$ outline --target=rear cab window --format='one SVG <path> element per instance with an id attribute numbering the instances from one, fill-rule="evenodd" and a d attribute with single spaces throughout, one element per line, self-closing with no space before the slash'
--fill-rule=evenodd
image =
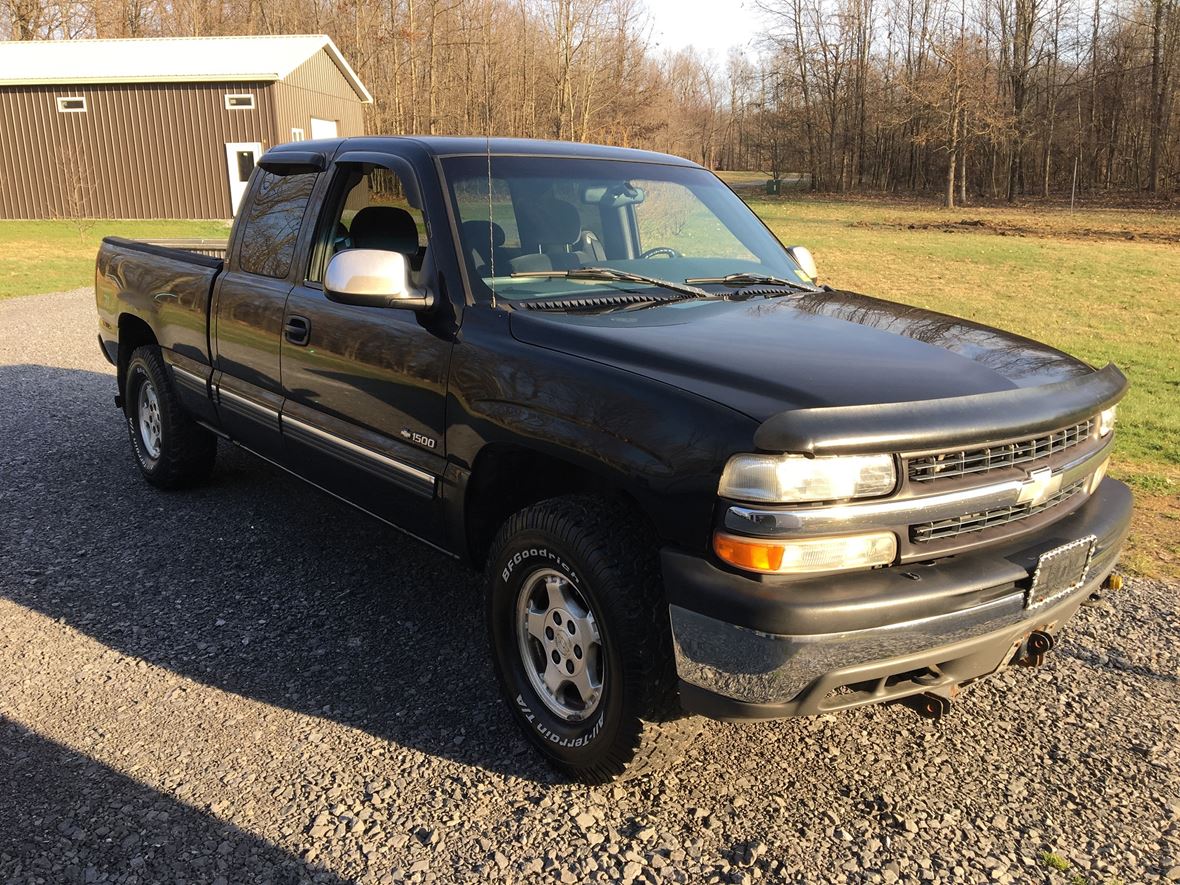
<path id="1" fill-rule="evenodd" d="M 279 279 L 285 279 L 290 272 L 305 214 L 318 177 L 316 173 L 278 175 L 259 170 L 259 180 L 244 211 L 237 267 L 243 272 Z"/>

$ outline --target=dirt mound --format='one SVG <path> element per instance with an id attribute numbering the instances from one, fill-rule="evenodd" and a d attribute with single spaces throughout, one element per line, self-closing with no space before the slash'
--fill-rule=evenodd
<path id="1" fill-rule="evenodd" d="M 1126 228 L 1116 229 L 1079 226 L 1030 225 L 998 220 L 975 218 L 964 218 L 957 221 L 906 222 L 900 221 L 858 221 L 850 223 L 852 227 L 871 229 L 937 230 L 945 233 L 984 232 L 999 236 L 1040 237 L 1061 239 L 1120 240 L 1156 243 L 1180 243 L 1180 231 L 1166 231 Z"/>

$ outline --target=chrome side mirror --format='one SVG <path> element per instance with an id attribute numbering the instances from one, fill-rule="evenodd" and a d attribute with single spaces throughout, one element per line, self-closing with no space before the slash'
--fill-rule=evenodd
<path id="1" fill-rule="evenodd" d="M 428 292 L 415 290 L 410 284 L 406 257 L 401 253 L 386 250 L 366 249 L 349 249 L 332 256 L 325 273 L 324 290 L 330 300 L 340 303 L 361 306 L 423 310 L 432 306 L 434 297 Z"/>
<path id="2" fill-rule="evenodd" d="M 797 245 L 786 249 L 788 254 L 811 279 L 813 283 L 818 282 L 818 270 L 814 257 L 810 251 L 804 246 Z"/>

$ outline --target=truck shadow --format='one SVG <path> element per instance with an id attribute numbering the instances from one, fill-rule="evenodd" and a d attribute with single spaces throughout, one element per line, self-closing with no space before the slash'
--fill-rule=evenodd
<path id="1" fill-rule="evenodd" d="M 212 881 L 219 876 L 236 880 L 343 885 L 344 881 L 331 872 L 309 866 L 296 857 L 243 830 L 164 795 L 70 749 L 38 735 L 0 715 L 0 768 L 4 773 L 4 801 L 0 806 L 0 878 L 4 881 L 46 881 L 66 883 L 119 880 L 130 875 L 143 882 Z M 63 855 L 69 860 L 53 867 Z"/>
<path id="2" fill-rule="evenodd" d="M 222 443 L 212 482 L 190 492 L 164 493 L 144 483 L 132 459 L 122 418 L 112 405 L 114 383 L 110 374 L 30 365 L 0 366 L 0 388 L 16 395 L 0 426 L 0 536 L 0 595 L 70 625 L 107 646 L 222 690 L 357 728 L 385 740 L 469 765 L 541 782 L 553 782 L 551 771 L 526 747 L 497 691 L 486 648 L 478 575 L 465 566 L 230 446 Z"/>

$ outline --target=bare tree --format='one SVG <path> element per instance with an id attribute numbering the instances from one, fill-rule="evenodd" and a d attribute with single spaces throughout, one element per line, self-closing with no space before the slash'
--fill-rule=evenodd
<path id="1" fill-rule="evenodd" d="M 91 199 L 95 186 L 93 170 L 85 149 L 74 145 L 67 145 L 57 150 L 58 192 L 60 196 L 60 204 L 51 207 L 51 217 L 68 222 L 77 232 L 80 242 L 96 223 Z"/>

